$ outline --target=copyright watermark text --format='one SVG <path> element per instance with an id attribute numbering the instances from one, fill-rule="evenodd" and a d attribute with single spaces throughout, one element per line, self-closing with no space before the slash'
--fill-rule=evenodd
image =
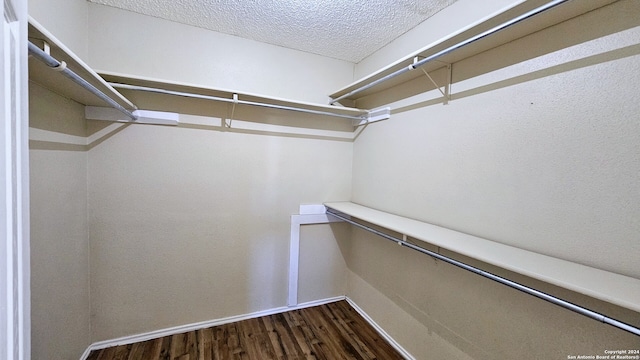
<path id="1" fill-rule="evenodd" d="M 567 355 L 566 359 L 573 359 L 577 360 L 584 359 L 594 359 L 617 360 L 640 360 L 640 349 L 608 349 L 604 350 L 602 354 L 573 354 Z"/>

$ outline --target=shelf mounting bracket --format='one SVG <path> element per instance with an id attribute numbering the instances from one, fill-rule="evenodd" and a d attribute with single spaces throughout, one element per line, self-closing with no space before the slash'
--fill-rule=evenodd
<path id="1" fill-rule="evenodd" d="M 38 47 L 46 54 L 50 56 L 51 56 L 51 47 L 49 43 L 47 41 L 40 39 L 33 38 L 29 37 L 29 41 L 34 44 Z"/>
<path id="2" fill-rule="evenodd" d="M 443 101 L 443 105 L 447 105 L 451 99 L 450 92 L 452 77 L 452 64 L 448 63 L 442 63 L 446 65 L 447 71 L 447 81 L 445 85 L 441 87 L 429 74 L 424 68 L 420 68 L 426 76 L 436 88 L 443 96 L 444 100 Z M 412 62 L 416 64 L 420 59 L 417 55 Z"/>
<path id="3" fill-rule="evenodd" d="M 238 95 L 239 94 L 235 93 L 233 95 L 233 100 L 231 113 L 228 124 L 226 119 L 225 119 L 223 124 L 225 128 L 231 128 L 232 122 L 233 122 L 236 105 L 238 104 Z"/>
<path id="4" fill-rule="evenodd" d="M 391 107 L 384 107 L 376 109 L 369 110 L 367 114 L 361 118 L 353 121 L 353 126 L 359 126 L 378 121 L 389 119 L 391 115 Z"/>

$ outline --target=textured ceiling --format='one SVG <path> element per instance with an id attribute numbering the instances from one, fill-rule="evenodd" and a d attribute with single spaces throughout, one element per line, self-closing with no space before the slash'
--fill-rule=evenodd
<path id="1" fill-rule="evenodd" d="M 91 2 L 110 6 L 254 40 L 353 62 L 358 62 L 431 16 L 457 0 L 242 0 L 87 0 Z"/>

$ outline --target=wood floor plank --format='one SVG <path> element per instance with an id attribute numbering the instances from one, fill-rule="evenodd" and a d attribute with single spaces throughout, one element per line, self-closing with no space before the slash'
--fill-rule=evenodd
<path id="1" fill-rule="evenodd" d="M 242 321 L 235 324 L 238 338 L 239 346 L 244 354 L 245 352 L 248 359 L 257 358 L 258 354 L 257 355 L 253 346 L 253 340 L 249 337 L 253 336 L 250 330 L 246 329 L 246 321 Z"/>
<path id="2" fill-rule="evenodd" d="M 187 333 L 183 333 L 181 334 L 176 334 L 171 337 L 170 354 L 169 360 L 173 360 L 177 359 L 184 354 L 185 345 Z"/>
<path id="3" fill-rule="evenodd" d="M 345 308 L 333 304 L 329 304 L 323 311 L 330 311 L 333 315 L 338 326 L 344 331 L 344 335 L 350 339 L 355 347 L 359 351 L 368 359 L 393 359 L 400 358 L 395 350 L 362 318 L 355 311 L 351 312 L 345 312 Z M 382 353 L 383 356 L 376 356 L 376 353 Z M 361 327 L 366 324 L 366 328 Z M 363 320 L 359 323 L 357 320 Z M 353 310 L 349 305 L 349 309 Z"/>
<path id="4" fill-rule="evenodd" d="M 249 359 L 246 353 L 245 346 L 244 342 L 240 335 L 239 331 L 237 327 L 237 323 L 233 323 L 231 324 L 227 324 L 226 327 L 228 337 L 227 341 L 227 345 L 229 349 L 229 359 L 238 360 L 242 360 Z"/>
<path id="5" fill-rule="evenodd" d="M 187 337 L 185 347 L 185 355 L 188 356 L 184 359 L 186 360 L 197 360 L 198 354 L 197 339 L 197 335 L 196 331 L 192 331 L 187 333 Z"/>
<path id="6" fill-rule="evenodd" d="M 370 358 L 364 352 L 360 352 L 353 342 L 349 339 L 348 335 L 343 332 L 336 319 L 330 311 L 324 311 L 325 307 L 319 307 L 315 309 L 322 317 L 325 322 L 325 325 L 329 332 L 329 334 L 337 346 L 340 353 L 348 359 L 366 360 Z"/>
<path id="7" fill-rule="evenodd" d="M 274 348 L 276 359 L 292 359 L 299 358 L 302 354 L 303 356 L 311 352 L 305 344 L 300 344 L 296 339 L 294 329 L 287 325 L 287 321 L 284 314 L 275 314 L 268 317 L 264 317 L 262 321 L 264 324 Z"/>
<path id="8" fill-rule="evenodd" d="M 284 341 L 286 341 L 286 337 L 279 335 L 275 327 L 275 315 L 270 316 L 265 316 L 259 320 L 262 321 L 269 340 L 274 351 L 274 355 L 275 359 L 282 359 L 286 352 L 282 343 Z"/>
<path id="9" fill-rule="evenodd" d="M 299 324 L 299 328 L 303 335 L 305 340 L 310 347 L 313 354 L 320 360 L 333 360 L 328 357 L 328 351 L 324 350 L 326 346 L 318 335 L 308 323 L 307 319 L 302 315 L 305 314 L 301 311 L 295 311 L 293 315 L 296 319 Z"/>
<path id="10" fill-rule="evenodd" d="M 131 348 L 126 358 L 124 359 L 129 360 L 139 360 L 143 359 L 145 348 L 148 342 L 142 342 L 138 343 L 132 344 Z"/>
<path id="11" fill-rule="evenodd" d="M 398 355 L 392 356 L 397 352 L 385 341 L 384 341 L 376 331 L 347 304 L 346 308 L 338 306 L 328 306 L 327 309 L 333 313 L 339 320 L 337 323 L 346 328 L 347 333 L 354 334 L 357 330 L 357 339 L 356 343 L 363 347 L 363 348 L 371 359 L 401 359 Z M 375 352 L 384 354 L 386 356 L 376 356 Z M 393 352 L 391 354 L 387 354 L 389 349 Z M 346 310 L 350 308 L 353 312 L 347 311 Z M 367 327 L 363 329 L 363 325 L 367 325 Z M 348 322 L 343 319 L 349 319 Z"/>
<path id="12" fill-rule="evenodd" d="M 278 323 L 279 325 L 291 332 L 293 340 L 295 338 L 295 345 L 302 350 L 301 358 L 308 360 L 317 360 L 322 359 L 322 357 L 318 357 L 312 348 L 311 339 L 307 338 L 301 328 L 301 324 L 297 315 L 293 312 L 288 312 L 281 315 L 285 322 Z"/>
<path id="13" fill-rule="evenodd" d="M 87 360 L 341 360 L 379 360 L 402 359 L 395 349 L 389 344 L 345 300 L 334 303 L 257 318 L 174 335 L 134 344 L 118 346 L 91 352 Z"/>
<path id="14" fill-rule="evenodd" d="M 353 352 L 357 353 L 360 358 L 365 359 L 376 359 L 375 354 L 372 353 L 364 341 L 357 336 L 349 324 L 345 320 L 342 313 L 335 309 L 331 308 L 331 306 L 327 306 L 323 307 L 319 307 L 318 311 L 321 311 L 329 321 L 327 322 L 335 326 L 336 331 L 342 336 L 343 346 Z"/>
<path id="15" fill-rule="evenodd" d="M 228 335 L 226 326 L 222 325 L 212 329 L 213 334 L 212 343 L 213 350 L 212 354 L 213 360 L 230 359 L 230 352 L 228 342 Z"/>
<path id="16" fill-rule="evenodd" d="M 113 356 L 113 360 L 126 360 L 131 349 L 133 345 L 129 344 L 130 345 L 123 345 L 115 347 L 115 351 Z"/>
<path id="17" fill-rule="evenodd" d="M 213 360 L 212 342 L 213 342 L 213 328 L 208 328 L 206 329 L 201 329 L 197 331 L 198 339 L 198 360 Z"/>
<path id="18" fill-rule="evenodd" d="M 162 341 L 160 345 L 160 350 L 158 354 L 157 360 L 167 360 L 171 359 L 171 352 L 170 354 L 171 348 L 172 339 L 171 335 L 166 337 L 162 338 Z M 155 360 L 157 359 L 151 358 L 147 360 Z"/>
<path id="19" fill-rule="evenodd" d="M 92 350 L 86 360 L 97 360 L 100 352 L 100 350 Z"/>
<path id="20" fill-rule="evenodd" d="M 314 329 L 322 335 L 319 335 L 326 344 L 330 350 L 330 357 L 334 359 L 357 360 L 364 360 L 364 359 L 340 333 L 336 325 L 319 309 L 321 307 L 313 307 L 306 314 L 310 317 L 309 321 Z"/>
<path id="21" fill-rule="evenodd" d="M 259 330 L 255 328 L 254 319 L 242 321 L 237 323 L 237 325 L 243 349 L 245 350 L 247 354 L 249 359 L 260 358 L 265 358 L 267 359 L 272 358 L 267 354 L 263 353 L 263 349 L 261 343 L 262 342 L 261 335 Z"/>
<path id="22" fill-rule="evenodd" d="M 145 345 L 142 357 L 138 359 L 129 359 L 132 360 L 156 360 L 160 359 L 160 355 L 164 338 L 160 338 L 151 340 L 144 342 Z"/>
<path id="23" fill-rule="evenodd" d="M 246 321 L 248 326 L 252 330 L 253 334 L 254 345 L 256 346 L 256 351 L 261 358 L 270 359 L 276 359 L 275 355 L 275 351 L 272 345 L 265 327 L 263 323 L 258 317 L 254 319 L 250 319 Z"/>
<path id="24" fill-rule="evenodd" d="M 330 309 L 340 309 L 342 314 L 340 318 L 349 319 L 353 328 L 358 330 L 357 331 L 359 338 L 366 342 L 370 350 L 375 348 L 375 351 L 378 355 L 374 358 L 381 359 L 403 359 L 403 357 L 363 318 L 358 312 L 345 301 L 328 304 Z"/>
<path id="25" fill-rule="evenodd" d="M 97 360 L 113 360 L 115 355 L 115 347 L 110 347 L 112 348 L 106 348 L 101 350 L 99 355 L 97 358 Z"/>

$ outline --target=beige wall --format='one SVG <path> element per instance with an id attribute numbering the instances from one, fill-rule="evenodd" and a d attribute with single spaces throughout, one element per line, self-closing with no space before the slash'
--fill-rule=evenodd
<path id="1" fill-rule="evenodd" d="M 640 113 L 637 88 L 640 78 L 640 29 L 637 17 L 639 2 L 623 1 L 545 31 L 453 65 L 453 101 L 445 107 L 434 90 L 392 104 L 392 119 L 367 126 L 354 143 L 353 202 L 568 260 L 639 278 L 640 270 L 637 263 L 640 204 L 638 188 L 640 128 L 636 115 Z M 472 358 L 565 358 L 571 354 L 601 354 L 606 348 L 637 346 L 637 338 L 444 265 L 357 233 L 347 263 L 354 273 L 348 294 L 376 319 L 419 358 L 428 359 L 434 354 L 448 353 L 450 343 Z M 638 325 L 639 315 L 555 289 L 563 295 Z M 358 105 L 387 103 L 397 89 L 362 100 Z M 380 304 L 390 302 L 403 310 L 396 316 L 387 315 Z M 422 336 L 410 331 L 414 319 L 424 326 Z M 427 84 L 423 78 L 407 87 Z M 449 357 L 465 358 L 454 350 Z M 401 320 L 408 312 L 413 320 Z"/>
<path id="2" fill-rule="evenodd" d="M 87 155 L 85 147 L 74 145 L 70 139 L 83 139 L 85 133 L 84 108 L 78 104 L 54 94 L 30 82 L 30 127 L 32 140 L 30 146 L 31 242 L 31 306 L 32 350 L 31 359 L 78 359 L 90 342 L 90 322 L 87 206 Z"/>
<path id="3" fill-rule="evenodd" d="M 319 203 L 332 199 L 350 198 L 352 143 L 331 135 L 350 131 L 347 122 L 333 119 L 320 121 L 300 114 L 237 108 L 231 129 L 220 127 L 221 119 L 228 116 L 231 109 L 225 104 L 182 101 L 171 104 L 155 102 L 148 97 L 131 95 L 138 105 L 182 112 L 181 127 L 128 126 L 92 147 L 89 153 L 89 220 L 91 251 L 92 340 L 96 341 L 179 325 L 237 315 L 284 306 L 287 299 L 289 219 L 301 203 Z M 353 64 L 242 39 L 116 9 L 92 4 L 89 11 L 92 25 L 89 32 L 91 65 L 109 71 L 240 90 L 293 99 L 325 102 L 327 93 L 351 79 Z M 310 251 L 322 253 L 336 261 L 324 262 L 320 256 L 301 267 L 301 284 L 309 277 L 322 286 L 299 289 L 301 302 L 344 294 L 346 284 L 340 275 L 347 269 L 330 226 L 306 229 L 308 244 L 303 238 L 302 257 Z"/>
<path id="4" fill-rule="evenodd" d="M 423 360 L 438 358 L 487 360 L 500 359 L 567 359 L 568 355 L 604 355 L 605 350 L 635 348 L 638 344 L 637 336 L 596 321 L 445 263 L 360 230 L 353 230 L 348 264 L 350 271 L 348 296 L 367 312 L 378 324 L 417 359 Z M 636 325 L 640 322 L 640 314 L 601 302 L 450 253 L 442 253 L 499 275 Z"/>
<path id="5" fill-rule="evenodd" d="M 28 0 L 28 9 L 29 15 L 42 25 L 57 38 L 77 55 L 86 62 L 88 54 L 88 39 L 86 30 L 89 26 L 88 19 L 88 2 L 85 0 Z"/>
<path id="6" fill-rule="evenodd" d="M 43 244 L 39 258 L 34 258 L 36 278 L 34 311 L 54 311 L 62 316 L 74 310 L 85 320 L 89 306 L 84 313 L 72 305 L 44 303 L 44 292 L 56 283 L 49 278 L 56 272 L 44 271 L 66 263 L 67 280 L 84 279 L 86 295 L 75 300 L 91 304 L 91 332 L 87 322 L 75 330 L 83 332 L 74 342 L 54 342 L 77 333 L 71 330 L 52 335 L 53 324 L 61 325 L 53 315 L 35 315 L 52 322 L 34 322 L 35 338 L 52 339 L 37 347 L 40 353 L 71 352 L 92 342 L 173 326 L 284 306 L 287 297 L 289 218 L 303 204 L 350 198 L 352 143 L 343 139 L 350 127 L 340 120 L 322 125 L 297 114 L 237 109 L 232 129 L 220 127 L 220 118 L 229 114 L 226 105 L 200 105 L 196 112 L 190 103 L 159 105 L 190 114 L 213 114 L 213 119 L 183 114 L 181 128 L 146 126 L 112 126 L 91 122 L 91 132 L 45 117 L 32 117 L 39 126 L 35 167 L 34 193 L 45 199 L 56 194 L 46 183 L 47 177 L 62 177 L 68 170 L 84 174 L 65 185 L 76 188 L 79 181 L 86 187 L 74 194 L 84 207 L 72 209 L 83 214 L 72 222 L 67 213 L 55 214 L 53 209 L 43 206 L 33 217 L 42 234 L 52 227 L 64 231 L 85 228 L 84 242 L 73 236 L 77 249 L 58 248 L 55 258 L 49 258 Z M 53 12 L 49 3 L 34 3 L 31 12 L 34 17 L 56 14 L 42 24 L 96 69 L 234 89 L 325 103 L 327 93 L 352 79 L 353 64 L 245 40 L 84 2 L 55 4 L 74 7 L 69 16 Z M 304 227 L 301 257 L 310 259 L 301 266 L 301 284 L 313 281 L 320 286 L 300 287 L 301 302 L 345 294 L 345 264 L 338 234 L 349 228 L 324 225 Z M 63 106 L 44 91 L 32 95 L 32 103 L 43 115 L 48 111 L 60 118 L 83 109 L 70 101 Z M 83 49 L 82 38 L 88 34 L 88 56 Z M 42 141 L 52 135 L 58 143 Z M 90 273 L 91 300 L 87 291 Z M 59 289 L 78 295 L 66 286 Z M 66 161 L 75 165 L 57 166 Z M 79 169 L 78 156 L 84 161 Z"/>
<path id="7" fill-rule="evenodd" d="M 354 67 L 351 63 L 223 34 L 100 5 L 89 4 L 90 26 L 89 30 L 90 64 L 98 69 L 155 78 L 297 100 L 327 104 L 329 93 L 351 82 Z"/>
<path id="8" fill-rule="evenodd" d="M 348 224 L 340 223 L 303 225 L 300 232 L 300 242 L 298 296 L 298 302 L 302 303 L 339 296 L 344 296 L 347 292 L 348 272 L 346 262 L 351 234 L 351 230 Z"/>
<path id="9" fill-rule="evenodd" d="M 300 203 L 320 203 L 329 199 L 344 199 L 350 197 L 352 142 L 315 139 L 300 136 L 277 136 L 216 128 L 187 128 L 185 123 L 182 128 L 130 125 L 89 151 L 89 221 L 91 248 L 92 339 L 96 341 L 174 326 L 286 306 L 290 215 L 297 213 Z M 313 267 L 326 270 L 326 291 L 309 293 L 301 288 L 300 299 L 326 298 L 339 294 L 344 284 L 336 280 L 321 256 L 317 256 Z M 340 262 L 332 232 L 305 228 L 305 233 L 311 232 L 309 245 L 319 252 L 326 252 Z M 183 115 L 182 121 L 202 123 L 203 119 Z M 318 235 L 328 241 L 323 245 L 313 241 Z"/>
<path id="10" fill-rule="evenodd" d="M 90 343 L 89 254 L 87 212 L 87 155 L 85 146 L 86 126 L 84 119 L 84 107 L 74 102 L 59 96 L 35 84 L 30 82 L 30 131 L 31 261 L 31 297 L 32 359 L 78 359 Z M 82 59 L 86 59 L 88 54 L 87 32 L 83 29 L 88 28 L 88 6 L 85 0 L 30 0 L 29 5 L 29 14 Z"/>

